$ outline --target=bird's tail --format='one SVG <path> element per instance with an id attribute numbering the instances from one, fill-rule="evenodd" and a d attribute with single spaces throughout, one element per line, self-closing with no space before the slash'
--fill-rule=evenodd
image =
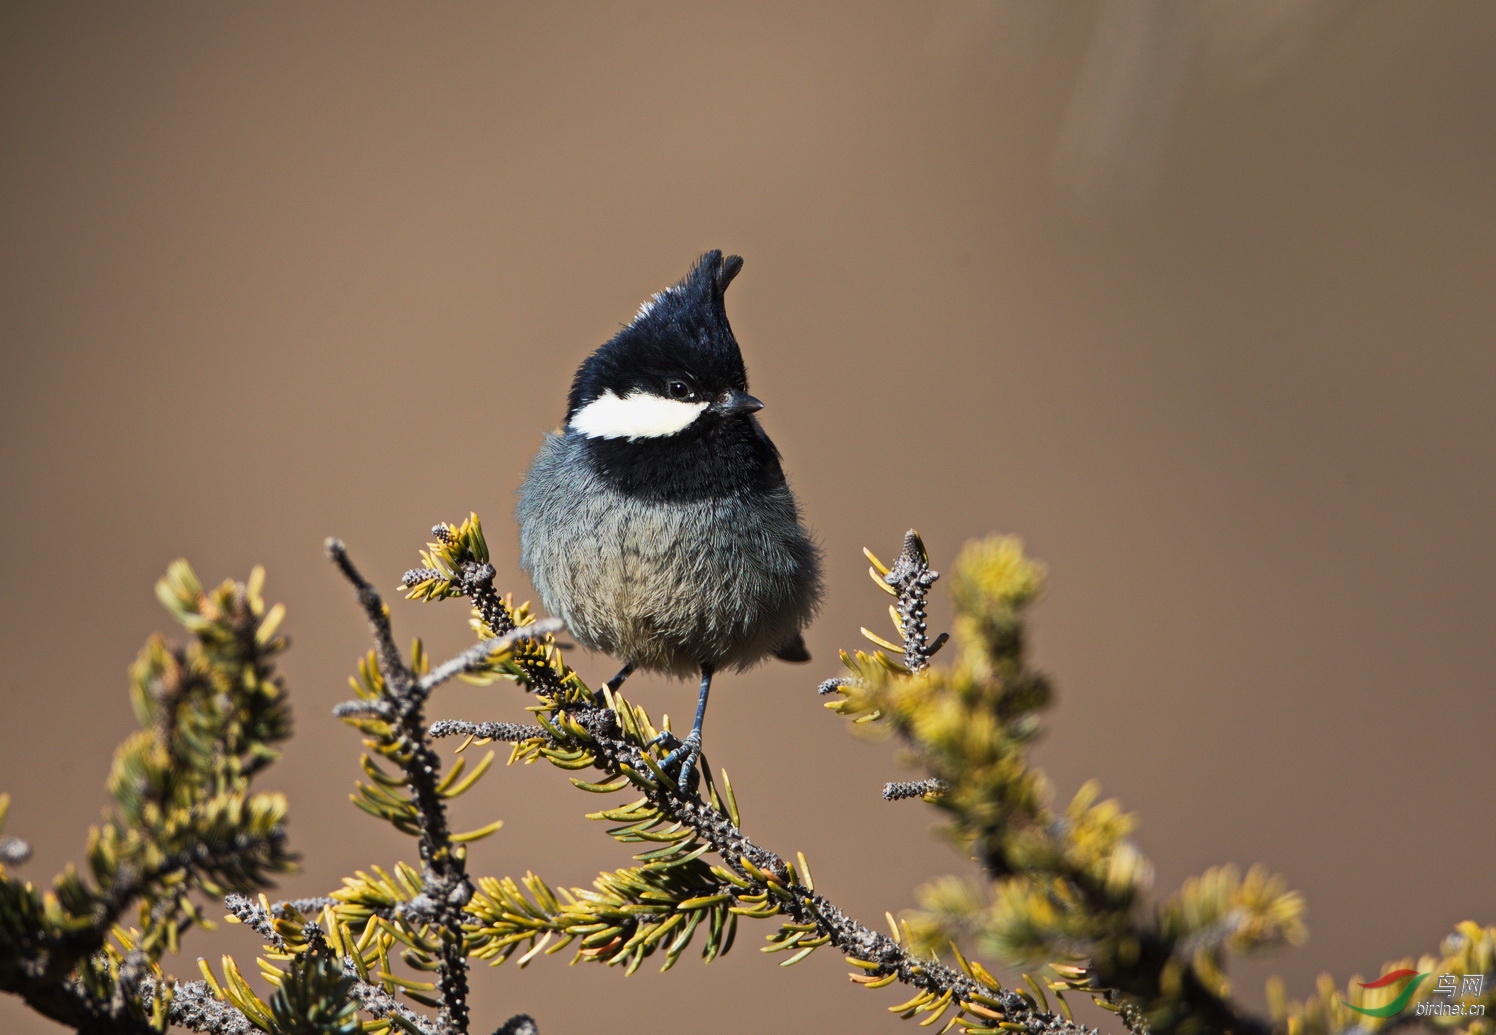
<path id="1" fill-rule="evenodd" d="M 788 662 L 797 663 L 809 662 L 811 658 L 802 635 L 797 633 L 794 638 L 774 651 L 773 653 L 775 657 Z"/>

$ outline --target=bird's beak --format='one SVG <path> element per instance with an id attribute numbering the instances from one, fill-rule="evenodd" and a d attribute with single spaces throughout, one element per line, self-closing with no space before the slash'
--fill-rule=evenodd
<path id="1" fill-rule="evenodd" d="M 734 390 L 730 390 L 719 397 L 713 408 L 720 414 L 727 416 L 745 415 L 750 414 L 762 409 L 764 405 L 761 401 L 745 392 Z"/>

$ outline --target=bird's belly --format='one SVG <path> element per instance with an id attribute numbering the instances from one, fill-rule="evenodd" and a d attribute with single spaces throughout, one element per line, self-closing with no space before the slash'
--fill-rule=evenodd
<path id="1" fill-rule="evenodd" d="M 719 667 L 747 667 L 790 640 L 808 620 L 814 604 L 814 549 L 796 520 L 789 495 L 758 500 L 736 499 L 650 504 L 595 490 L 571 496 L 569 513 L 559 515 L 548 535 L 527 534 L 526 560 L 546 608 L 562 617 L 579 642 L 649 669 L 690 676 L 704 662 Z"/>

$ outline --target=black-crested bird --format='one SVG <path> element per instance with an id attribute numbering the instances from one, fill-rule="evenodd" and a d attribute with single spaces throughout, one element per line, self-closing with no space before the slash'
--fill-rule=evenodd
<path id="1" fill-rule="evenodd" d="M 818 607 L 821 590 L 820 553 L 801 522 L 776 449 L 754 415 L 764 405 L 748 393 L 745 365 L 725 312 L 724 291 L 742 267 L 742 258 L 713 251 L 702 256 L 683 281 L 645 301 L 632 321 L 584 361 L 573 379 L 564 426 L 546 437 L 520 492 L 521 559 L 547 609 L 561 618 L 578 642 L 624 662 L 608 685 L 616 689 L 635 668 L 700 678 L 698 706 L 691 732 L 663 761 L 680 765 L 678 784 L 689 791 L 701 749 L 702 724 L 713 674 L 724 668 L 746 669 L 770 654 L 789 661 L 810 660 L 801 633 Z"/>

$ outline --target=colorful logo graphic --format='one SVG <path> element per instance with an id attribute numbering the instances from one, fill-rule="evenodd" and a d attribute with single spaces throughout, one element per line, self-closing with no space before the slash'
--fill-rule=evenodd
<path id="1" fill-rule="evenodd" d="M 1413 978 L 1393 1001 L 1383 1006 L 1374 1008 L 1360 1008 L 1341 999 L 1342 1004 L 1361 1014 L 1377 1018 L 1388 1018 L 1400 1013 L 1407 1007 L 1421 982 L 1431 974 L 1419 973 L 1411 969 L 1399 969 L 1390 972 L 1375 981 L 1367 983 L 1359 983 L 1363 989 L 1380 989 L 1394 984 L 1409 977 Z"/>

